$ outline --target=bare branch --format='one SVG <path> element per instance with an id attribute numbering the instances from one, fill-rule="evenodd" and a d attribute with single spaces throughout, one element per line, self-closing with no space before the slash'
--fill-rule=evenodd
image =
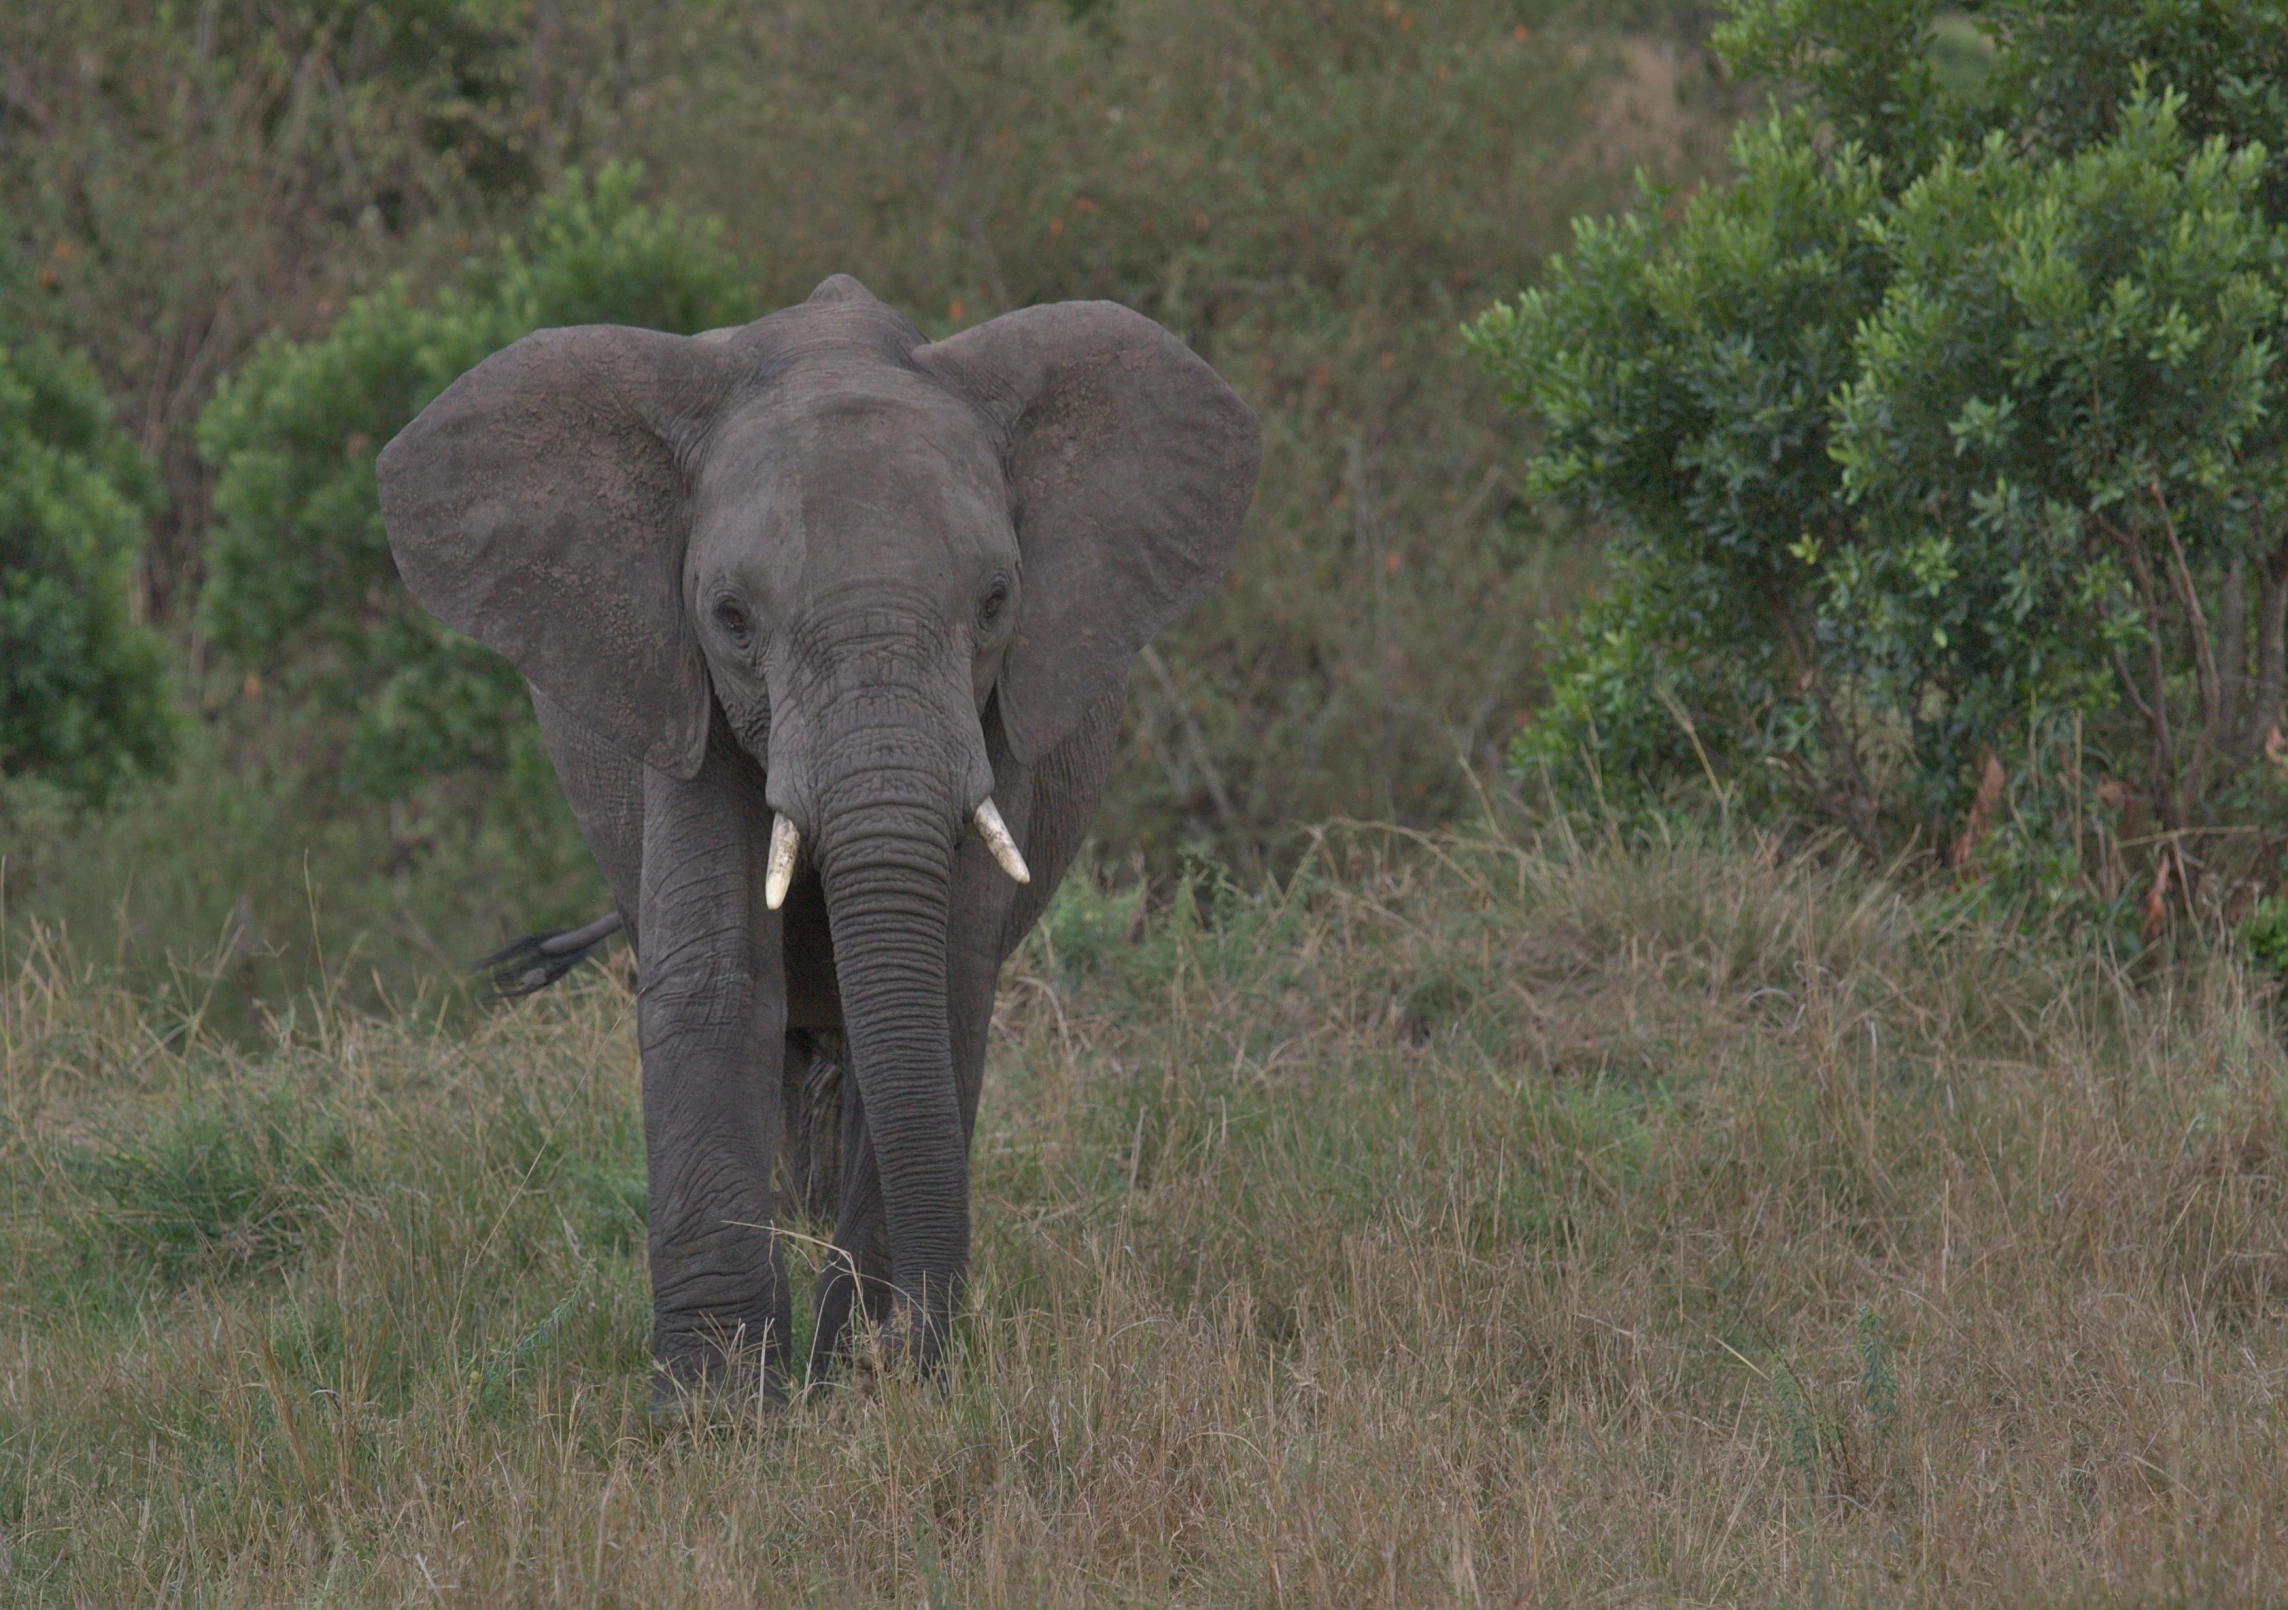
<path id="1" fill-rule="evenodd" d="M 1139 657 L 1153 677 L 1187 740 L 1192 757 L 1223 827 L 1237 842 L 1239 824 L 1223 779 L 1197 717 L 1156 647 L 1147 643 L 1140 652 Z"/>

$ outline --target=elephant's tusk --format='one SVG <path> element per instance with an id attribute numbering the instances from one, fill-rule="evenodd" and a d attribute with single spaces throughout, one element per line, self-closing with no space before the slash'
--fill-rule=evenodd
<path id="1" fill-rule="evenodd" d="M 781 907 L 790 886 L 799 847 L 799 832 L 789 816 L 782 812 L 776 815 L 768 852 L 765 892 L 766 907 L 775 911 Z"/>
<path id="2" fill-rule="evenodd" d="M 988 796 L 976 809 L 974 820 L 987 846 L 1002 869 L 1018 884 L 1030 883 L 1030 872 L 1013 838 L 993 801 Z"/>

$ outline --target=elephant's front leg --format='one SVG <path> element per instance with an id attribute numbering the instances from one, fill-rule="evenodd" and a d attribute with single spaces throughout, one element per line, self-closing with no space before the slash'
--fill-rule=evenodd
<path id="1" fill-rule="evenodd" d="M 777 916 L 765 908 L 760 881 L 770 820 L 757 767 L 728 744 L 717 743 L 698 778 L 686 783 L 652 770 L 646 774 L 640 931 L 643 939 L 638 1021 L 649 1190 L 649 1255 L 654 1304 L 655 1405 L 669 1405 L 690 1390 L 778 1393 L 792 1324 L 782 1262 L 773 1231 L 777 1206 L 773 1175 L 780 1130 L 785 1008 Z"/>

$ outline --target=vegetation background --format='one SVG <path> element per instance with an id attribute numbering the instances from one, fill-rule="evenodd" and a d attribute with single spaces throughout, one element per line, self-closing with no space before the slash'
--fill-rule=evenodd
<path id="1" fill-rule="evenodd" d="M 1680 2 L 885 0 L 35 0 L 0 10 L 0 707 L 62 714 L 0 729 L 0 1600 L 12 1604 L 837 1604 L 2250 1603 L 2288 1593 L 2288 1091 L 2277 996 L 2288 936 L 2195 913 L 2057 924 L 1995 865 L 1877 862 L 1816 790 L 1753 797 L 1711 709 L 1782 637 L 1744 607 L 1694 683 L 1597 680 L 1595 653 L 1698 643 L 1632 608 L 1629 510 L 1539 503 L 1565 432 L 1485 309 L 1658 278 L 1678 238 L 1717 288 L 1761 284 L 1759 191 L 1709 184 L 1767 85 L 1927 156 L 1951 126 L 1887 115 L 1979 82 L 1995 55 L 1979 24 L 1913 0 L 1757 0 L 1726 8 L 1764 80 L 1735 82 L 1708 52 L 1714 9 Z M 472 955 L 602 899 L 505 677 L 404 607 L 366 511 L 378 441 L 472 356 L 534 322 L 613 315 L 688 329 L 792 301 L 845 270 L 939 333 L 1045 297 L 1116 295 L 1184 333 L 1264 415 L 1267 469 L 1244 564 L 1134 675 L 1121 766 L 1092 857 L 1007 972 L 977 1149 L 977 1285 L 945 1390 L 865 1370 L 751 1422 L 675 1429 L 645 1419 L 643 1186 L 628 976 L 607 966 L 511 1012 L 478 1013 L 456 982 Z M 2140 40 L 2200 49 L 2253 14 L 2224 0 L 2088 0 L 2061 49 L 2117 56 L 2092 104 L 2121 105 Z M 2049 804 L 2012 771 L 1990 802 L 1979 748 L 1945 753 L 1890 823 L 2033 822 Z M 1655 250 L 1546 271 L 1571 218 L 1639 198 Z M 2205 67 L 2230 117 L 2288 120 L 2279 63 L 2251 48 Z M 1754 374 L 1718 295 L 1644 353 L 1725 352 Z M 1747 526 L 1739 552 L 1816 604 L 1798 532 Z M 1825 387 L 1795 385 L 1736 434 L 1817 430 Z M 2175 614 L 2158 693 L 2196 710 L 2207 682 Z M 1853 174 L 1827 133 L 1798 121 L 1797 174 Z M 1749 360 L 1828 334 L 1781 308 Z M 1602 745 L 1644 738 L 1634 775 L 1600 771 Z M 2034 85 L 2069 110 L 2085 70 Z M 2064 118 L 2060 149 L 2108 137 Z"/>
<path id="2" fill-rule="evenodd" d="M 1505 744 L 1539 687 L 1539 634 L 1596 571 L 1593 545 L 1551 535 L 1520 498 L 1518 442 L 1455 330 L 1559 241 L 1569 214 L 1621 198 L 1636 165 L 1680 183 L 1717 165 L 1737 93 L 1711 74 L 1698 10 L 1443 0 L 1421 5 L 743 6 L 684 0 L 565 4 L 87 6 L 43 0 L 0 21 L 0 199 L 24 258 L 9 301 L 88 356 L 165 486 L 131 598 L 175 665 L 179 763 L 97 823 L 37 782 L 8 785 L 7 902 L 143 964 L 220 945 L 238 960 L 224 997 L 285 996 L 317 976 L 314 939 L 359 957 L 349 988 L 441 970 L 601 898 L 512 697 L 414 706 L 438 728 L 491 726 L 429 750 L 374 741 L 387 675 L 412 645 L 369 635 L 397 592 L 384 561 L 351 553 L 326 596 L 278 589 L 344 519 L 406 382 L 376 356 L 338 354 L 359 299 L 441 311 L 397 341 L 472 360 L 517 251 L 534 252 L 534 204 L 610 164 L 670 239 L 711 227 L 718 317 L 794 302 L 829 272 L 850 271 L 937 333 L 1040 299 L 1113 295 L 1168 323 L 1218 364 L 1265 417 L 1269 454 L 1245 566 L 1133 676 L 1125 757 L 1098 833 L 1102 862 L 1163 881 L 1198 854 L 1243 871 L 1293 864 L 1302 823 L 1349 815 L 1429 823 L 1475 808 L 1473 786 L 1500 788 Z M 259 467 L 283 454 L 342 487 L 291 510 Z M 329 335 L 338 355 L 292 364 L 278 344 Z M 637 290 L 626 317 L 673 323 Z"/>

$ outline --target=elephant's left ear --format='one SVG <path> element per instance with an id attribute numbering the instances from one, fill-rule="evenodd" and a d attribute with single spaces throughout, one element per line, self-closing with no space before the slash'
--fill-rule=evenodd
<path id="1" fill-rule="evenodd" d="M 706 668 L 685 611 L 682 569 L 691 498 L 684 461 L 741 371 L 734 333 L 691 339 L 633 328 L 587 326 L 536 331 L 463 374 L 387 445 L 377 463 L 383 521 L 403 581 L 437 618 L 511 660 L 531 683 L 632 757 L 686 779 L 697 773 L 705 750 L 711 700 Z"/>
<path id="2" fill-rule="evenodd" d="M 1072 301 L 1017 311 L 915 352 L 916 361 L 966 387 L 1002 428 L 1021 563 L 1020 613 L 998 683 L 1003 725 L 1017 759 L 1028 763 L 1057 744 L 1122 676 L 1143 644 L 1210 591 L 1230 563 L 1256 485 L 1261 431 L 1254 413 L 1209 366 L 1162 326 L 1116 303 Z"/>

